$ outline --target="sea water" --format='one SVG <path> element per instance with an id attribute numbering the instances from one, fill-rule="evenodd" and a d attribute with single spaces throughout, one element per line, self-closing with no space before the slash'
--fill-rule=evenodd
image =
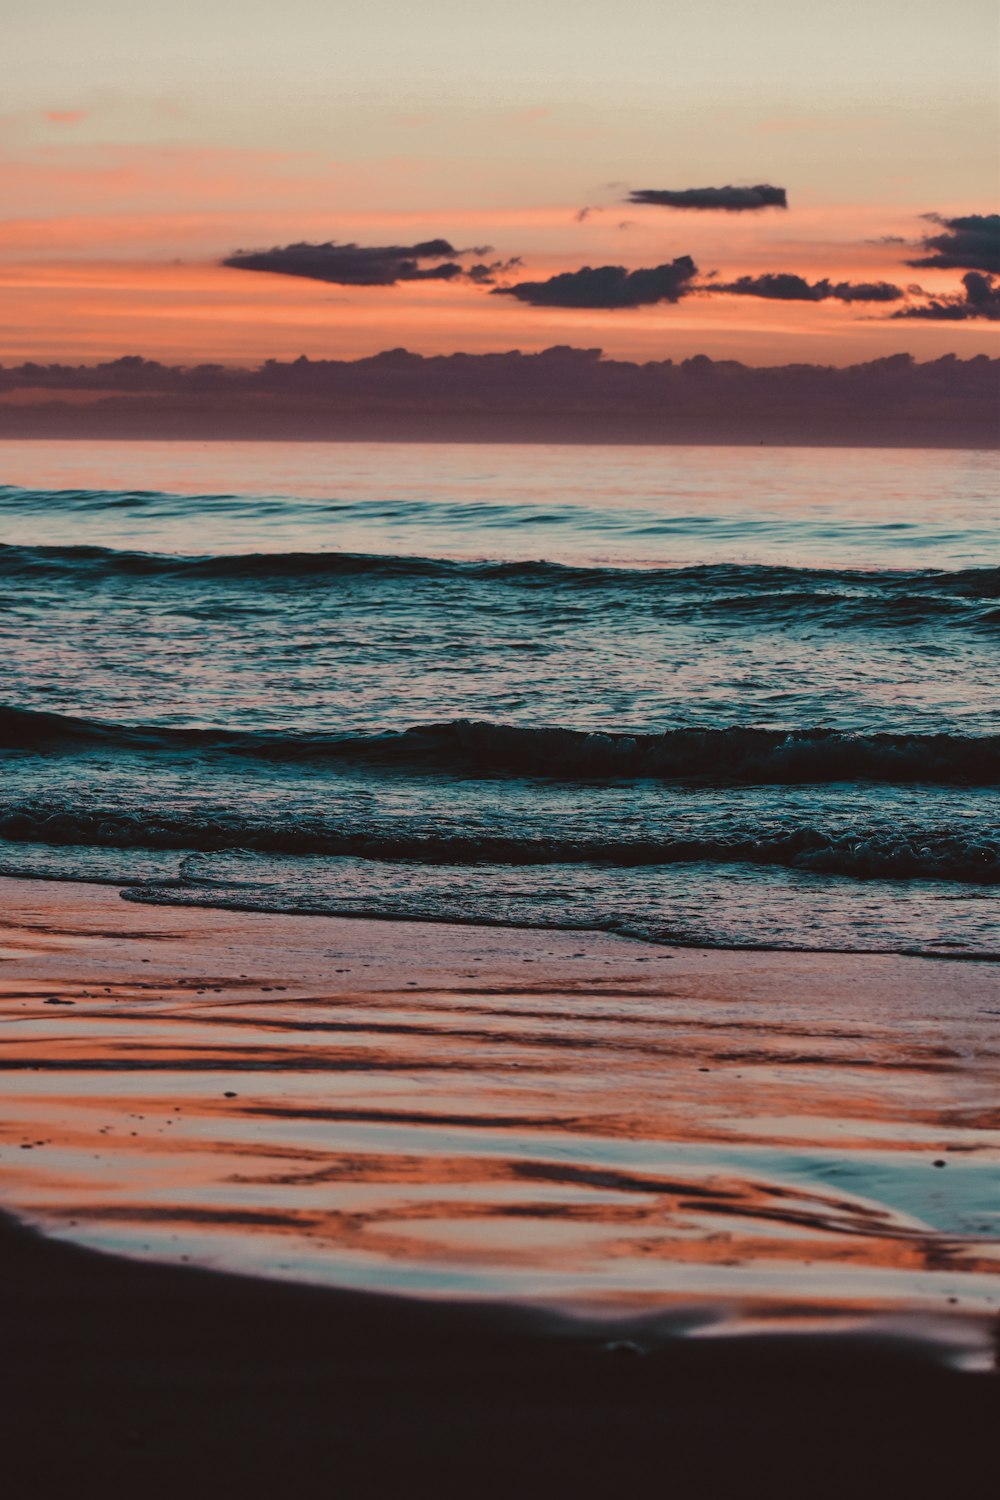
<path id="1" fill-rule="evenodd" d="M 1000 515 L 995 457 L 975 452 L 358 444 L 7 442 L 0 452 L 0 873 L 114 882 L 142 901 L 613 931 L 667 944 L 996 955 L 1000 869 Z"/>

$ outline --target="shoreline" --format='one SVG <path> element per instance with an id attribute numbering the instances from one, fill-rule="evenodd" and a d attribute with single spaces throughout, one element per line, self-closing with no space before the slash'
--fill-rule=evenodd
<path id="1" fill-rule="evenodd" d="M 580 938 L 605 937 L 677 953 L 760 954 L 825 957 L 917 959 L 965 964 L 1000 964 L 1000 950 L 961 951 L 957 948 L 857 948 L 812 946 L 808 947 L 761 943 L 715 943 L 683 939 L 676 935 L 662 938 L 621 927 L 524 922 L 418 914 L 396 914 L 365 909 L 335 911 L 291 905 L 262 906 L 236 900 L 198 899 L 198 886 L 184 887 L 185 894 L 172 898 L 165 894 L 171 887 L 153 879 L 130 882 L 124 878 L 93 874 L 66 876 L 22 870 L 12 873 L 0 872 L 0 881 L 114 889 L 123 901 L 145 906 L 226 912 L 263 917 L 277 916 L 340 922 L 367 922 L 393 925 L 442 927 L 450 930 L 467 928 L 541 936 L 556 933 Z"/>
<path id="2" fill-rule="evenodd" d="M 288 905 L 261 906 L 232 899 L 199 899 L 196 886 L 173 898 L 164 894 L 170 888 L 154 881 L 131 884 L 109 880 L 95 883 L 119 886 L 122 899 L 139 905 L 206 909 L 264 916 L 272 915 L 335 920 L 420 924 L 450 928 L 464 927 L 536 934 L 556 933 L 575 934 L 582 938 L 605 936 L 672 951 L 745 954 L 755 953 L 855 957 L 891 957 L 936 960 L 964 963 L 1000 963 L 1000 949 L 965 952 L 956 949 L 808 947 L 750 942 L 732 943 L 687 942 L 676 936 L 660 938 L 641 932 L 631 932 L 623 928 L 552 923 L 531 923 L 499 920 L 489 921 L 478 916 L 465 919 L 432 915 L 400 915 L 363 909 L 331 911 Z M 52 878 L 18 875 L 18 879 Z M 74 879 L 69 883 L 92 883 Z"/>

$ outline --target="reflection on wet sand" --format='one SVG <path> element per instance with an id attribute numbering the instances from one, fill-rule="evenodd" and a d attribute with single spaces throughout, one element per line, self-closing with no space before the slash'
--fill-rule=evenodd
<path id="1" fill-rule="evenodd" d="M 150 919 L 104 891 L 88 922 L 42 910 L 52 886 L 28 891 L 0 934 L 7 953 L 1 1013 L 0 1195 L 5 1203 L 65 1235 L 108 1248 L 376 1289 L 650 1306 L 717 1299 L 764 1307 L 990 1309 L 1000 1304 L 1000 1058 L 994 966 L 761 955 L 659 955 L 643 969 L 644 947 L 604 936 L 423 930 L 421 955 L 403 943 L 399 925 L 165 910 Z M 526 956 L 538 960 L 529 980 L 517 972 Z"/>

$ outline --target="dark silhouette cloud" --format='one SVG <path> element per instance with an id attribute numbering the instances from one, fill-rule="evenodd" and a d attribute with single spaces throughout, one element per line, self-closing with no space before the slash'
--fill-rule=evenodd
<path id="1" fill-rule="evenodd" d="M 961 269 L 1000 274 L 1000 214 L 981 215 L 977 214 L 948 218 L 935 214 L 927 214 L 924 218 L 941 227 L 942 232 L 924 237 L 923 243 L 926 255 L 906 262 L 911 266 L 947 269 Z"/>
<path id="2" fill-rule="evenodd" d="M 632 204 L 651 205 L 690 210 L 721 210 L 730 212 L 751 211 L 772 207 L 788 208 L 786 189 L 766 184 L 753 186 L 740 187 L 734 186 L 695 188 L 676 190 L 641 189 L 631 191 L 627 201 Z"/>
<path id="3" fill-rule="evenodd" d="M 934 298 L 927 304 L 905 308 L 893 314 L 894 318 L 918 319 L 938 321 L 964 321 L 972 319 L 983 319 L 1000 322 L 1000 282 L 974 271 L 969 271 L 963 278 L 964 294 Z"/>
<path id="4" fill-rule="evenodd" d="M 667 301 L 676 302 L 691 289 L 690 283 L 697 274 L 697 268 L 690 257 L 683 256 L 657 267 L 630 271 L 620 266 L 584 267 L 576 271 L 559 274 L 541 282 L 524 282 L 507 287 L 496 287 L 492 294 L 511 296 L 530 305 L 585 309 L 623 309 Z"/>
<path id="5" fill-rule="evenodd" d="M 459 263 L 459 256 L 488 254 L 491 247 L 476 247 L 471 250 L 457 250 L 447 240 L 438 239 L 407 246 L 363 247 L 353 243 L 345 244 L 330 242 L 318 244 L 300 243 L 258 251 L 237 250 L 222 262 L 229 268 L 301 277 L 339 285 L 368 286 L 392 286 L 401 282 L 470 280 L 486 284 L 515 265 L 517 261 L 481 263 L 466 268 Z"/>
<path id="6" fill-rule="evenodd" d="M 483 285 L 492 285 L 500 275 L 507 274 L 521 265 L 521 257 L 516 256 L 502 261 L 495 261 L 488 263 L 477 263 L 465 269 L 464 274 L 465 279 Z M 475 253 L 483 253 L 481 250 Z"/>
<path id="7" fill-rule="evenodd" d="M 861 302 L 865 303 L 897 301 L 903 299 L 904 293 L 900 287 L 884 282 L 870 283 L 830 282 L 827 278 L 813 283 L 794 273 L 767 273 L 757 276 L 745 275 L 730 283 L 716 283 L 704 290 L 776 300 L 819 302 L 832 299 L 848 303 Z"/>
<path id="8" fill-rule="evenodd" d="M 649 443 L 802 443 L 937 447 L 996 447 L 1000 442 L 1000 359 L 946 357 L 921 363 L 904 353 L 847 368 L 803 364 L 757 368 L 704 356 L 637 362 L 604 358 L 600 349 L 558 346 L 533 355 L 519 352 L 427 356 L 397 348 L 359 360 L 270 360 L 253 369 L 215 365 L 171 366 L 132 355 L 93 367 L 32 363 L 0 369 L 0 437 L 244 438 Z"/>

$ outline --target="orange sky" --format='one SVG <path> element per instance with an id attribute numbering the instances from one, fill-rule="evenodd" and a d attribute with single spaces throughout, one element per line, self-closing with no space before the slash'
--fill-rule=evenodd
<path id="1" fill-rule="evenodd" d="M 599 347 L 625 358 L 685 357 L 697 351 L 758 364 L 796 360 L 846 364 L 906 348 L 925 359 L 952 350 L 967 356 L 995 347 L 996 324 L 889 323 L 884 308 L 715 296 L 622 311 L 531 308 L 466 284 L 418 283 L 385 288 L 335 286 L 297 278 L 227 269 L 217 262 L 234 247 L 280 243 L 290 222 L 298 238 L 321 240 L 332 234 L 364 244 L 411 243 L 444 231 L 457 246 L 490 238 L 499 255 L 523 254 L 522 276 L 537 280 L 585 264 L 653 265 L 689 252 L 703 271 L 718 270 L 723 278 L 789 268 L 807 277 L 908 282 L 916 276 L 933 292 L 957 289 L 958 272 L 911 271 L 899 262 L 908 247 L 868 243 L 886 233 L 912 239 L 922 226 L 914 214 L 862 206 L 805 207 L 750 222 L 725 214 L 686 215 L 610 204 L 578 224 L 573 203 L 515 209 L 321 214 L 308 205 L 317 177 L 303 170 L 282 179 L 277 163 L 221 162 L 215 153 L 151 154 L 149 158 L 74 170 L 53 162 L 47 188 L 67 209 L 56 216 L 17 214 L 0 225 L 0 285 L 4 362 L 26 359 L 92 361 L 131 351 L 171 361 L 244 361 L 297 355 L 355 357 L 400 344 L 427 353 L 545 347 L 556 342 Z M 264 177 L 270 206 L 248 210 L 239 202 Z M 0 169 L 0 188 L 9 203 L 17 194 L 20 167 Z M 28 176 L 26 198 L 39 193 L 38 179 Z M 275 204 L 268 171 L 279 179 Z"/>
<path id="2" fill-rule="evenodd" d="M 493 17 L 466 22 L 451 0 L 430 0 L 423 30 L 396 0 L 377 0 L 370 17 L 344 21 L 355 50 L 334 49 L 331 17 L 313 0 L 289 0 L 288 28 L 250 0 L 243 31 L 224 28 L 231 6 L 179 0 L 167 31 L 115 0 L 97 0 L 86 27 L 46 0 L 11 30 L 11 84 L 0 126 L 0 363 L 32 359 L 101 360 L 127 352 L 176 361 L 246 362 L 300 354 L 353 357 L 401 344 L 423 353 L 542 348 L 557 342 L 600 347 L 619 357 L 683 357 L 698 352 L 760 364 L 800 360 L 845 364 L 907 349 L 920 358 L 993 351 L 1000 323 L 891 322 L 885 305 L 787 302 L 713 294 L 620 311 L 532 307 L 464 282 L 353 288 L 220 266 L 232 250 L 330 239 L 375 246 L 444 237 L 457 247 L 487 244 L 524 262 L 516 276 L 533 281 L 587 265 L 655 266 L 685 254 L 724 280 L 770 272 L 920 285 L 933 296 L 959 291 L 961 271 L 911 270 L 930 211 L 950 216 L 995 212 L 997 86 L 983 56 L 990 6 L 958 0 L 950 28 L 920 0 L 884 0 L 875 17 L 851 1 L 804 21 L 789 0 L 762 0 L 752 18 L 726 0 L 709 0 L 695 18 L 666 1 L 624 0 L 621 18 L 644 22 L 641 38 L 565 0 L 513 5 L 534 41 L 530 57 Z M 685 187 L 771 181 L 788 189 L 790 209 L 738 214 L 625 207 L 629 186 Z M 906 15 L 908 39 L 875 68 L 876 35 Z"/>
<path id="3" fill-rule="evenodd" d="M 249 274 L 204 263 L 60 260 L 42 263 L 8 263 L 0 266 L 6 363 L 22 359 L 92 362 L 130 351 L 176 363 L 207 361 L 250 363 L 269 357 L 356 357 L 400 345 L 425 353 L 543 348 L 558 343 L 604 348 L 611 355 L 638 358 L 681 358 L 697 352 L 759 364 L 804 361 L 840 364 L 875 358 L 903 347 L 926 359 L 953 350 L 965 356 L 994 350 L 996 327 L 926 323 L 890 324 L 881 315 L 835 304 L 814 305 L 720 296 L 619 312 L 533 308 L 487 295 L 473 287 L 456 288 L 432 283 L 373 289 L 331 287 L 297 278 Z M 543 269 L 562 269 L 552 257 Z"/>

